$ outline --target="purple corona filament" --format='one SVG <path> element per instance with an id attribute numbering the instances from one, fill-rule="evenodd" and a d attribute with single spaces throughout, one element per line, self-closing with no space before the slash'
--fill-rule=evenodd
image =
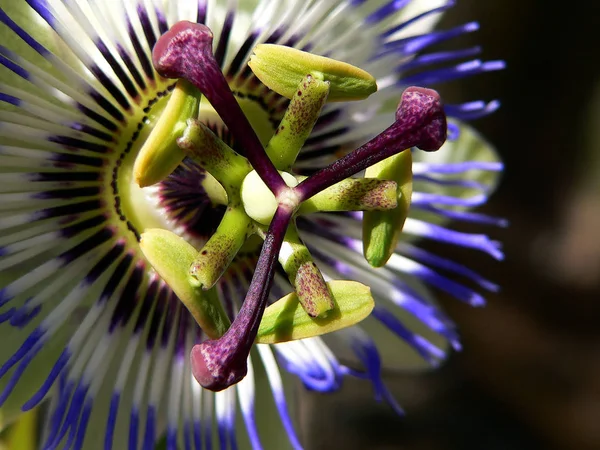
<path id="1" fill-rule="evenodd" d="M 247 374 L 247 359 L 257 334 L 272 283 L 275 266 L 287 228 L 296 209 L 302 201 L 384 159 L 413 147 L 428 151 L 438 150 L 446 139 L 447 130 L 446 119 L 439 96 L 435 91 L 417 87 L 406 88 L 397 110 L 394 124 L 370 141 L 329 166 L 319 171 L 294 188 L 289 188 L 273 165 L 233 95 L 212 52 L 212 33 L 206 26 L 189 22 L 179 22 L 159 39 L 153 51 L 153 60 L 158 73 L 169 78 L 184 78 L 193 84 L 205 95 L 241 146 L 253 167 L 278 200 L 278 207 L 272 220 L 247 294 L 241 309 L 228 331 L 220 339 L 206 341 L 193 347 L 191 354 L 192 372 L 201 386 L 214 391 L 220 391 L 240 381 Z"/>

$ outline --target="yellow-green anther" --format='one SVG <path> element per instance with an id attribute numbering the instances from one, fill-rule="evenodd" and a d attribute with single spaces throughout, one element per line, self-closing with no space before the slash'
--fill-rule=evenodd
<path id="1" fill-rule="evenodd" d="M 200 183 L 204 191 L 208 197 L 214 205 L 228 205 L 228 196 L 224 188 L 210 173 L 205 171 L 204 175 L 204 179 Z"/>
<path id="2" fill-rule="evenodd" d="M 22 413 L 19 417 L 7 430 L 2 433 L 2 437 L 0 439 L 0 450 L 34 450 L 39 447 L 37 443 L 38 429 L 38 420 L 39 408 L 35 408 L 35 409 Z"/>
<path id="3" fill-rule="evenodd" d="M 268 87 L 279 94 L 291 100 L 297 92 L 299 84 L 308 73 L 314 77 L 330 83 L 330 90 L 327 101 L 343 101 L 358 100 L 366 98 L 377 90 L 376 80 L 372 75 L 365 71 L 352 65 L 329 58 L 316 55 L 286 46 L 271 44 L 260 44 L 254 48 L 254 53 L 248 63 L 255 75 Z"/>
<path id="4" fill-rule="evenodd" d="M 197 255 L 189 269 L 190 274 L 205 290 L 213 287 L 228 267 L 249 235 L 253 233 L 254 229 L 251 219 L 245 214 L 242 205 L 232 208 L 228 208 L 223 217 L 217 229 Z"/>
<path id="5" fill-rule="evenodd" d="M 320 271 L 314 262 L 308 248 L 303 244 L 294 226 L 290 226 L 287 233 L 279 254 L 279 261 L 288 276 L 289 280 L 297 295 L 300 303 L 307 314 L 312 317 L 322 317 L 328 314 L 335 306 L 332 296 Z"/>
<path id="6" fill-rule="evenodd" d="M 212 132 L 211 130 L 198 120 L 190 119 L 183 134 L 178 140 L 178 144 L 185 153 L 193 158 L 202 167 L 222 184 L 228 194 L 238 190 L 244 178 L 252 169 L 248 160 L 233 150 Z"/>
<path id="7" fill-rule="evenodd" d="M 133 171 L 136 183 L 141 187 L 150 186 L 162 180 L 172 173 L 181 162 L 185 155 L 177 144 L 177 140 L 183 133 L 187 125 L 187 120 L 197 116 L 201 93 L 186 80 L 179 80 L 158 120 L 136 158 Z"/>
<path id="8" fill-rule="evenodd" d="M 356 324 L 368 316 L 374 307 L 374 301 L 369 287 L 358 282 L 337 280 L 326 283 L 335 300 L 335 308 L 324 318 L 314 318 L 307 315 L 300 303 L 296 293 L 291 293 L 267 307 L 261 321 L 256 340 L 260 344 L 270 344 L 313 337 L 336 331 Z"/>
<path id="9" fill-rule="evenodd" d="M 384 211 L 368 211 L 363 214 L 363 247 L 366 260 L 374 267 L 381 267 L 386 264 L 396 246 L 409 210 L 412 193 L 412 156 L 410 150 L 406 150 L 382 161 L 366 169 L 365 176 L 386 180 L 394 180 L 397 184 L 397 199 L 398 205 L 395 209 Z"/>
<path id="10" fill-rule="evenodd" d="M 305 214 L 322 211 L 357 211 L 390 210 L 396 208 L 397 204 L 397 186 L 394 181 L 371 178 L 348 178 L 320 192 L 304 202 L 303 202 L 298 211 L 298 214 Z"/>
<path id="11" fill-rule="evenodd" d="M 197 254 L 196 249 L 182 238 L 168 230 L 158 229 L 147 229 L 141 236 L 140 247 L 146 258 L 156 271 L 171 288 L 184 304 L 204 332 L 212 339 L 216 339 L 222 336 L 228 329 L 230 322 L 222 306 L 215 288 L 204 290 L 201 284 L 189 275 L 189 270 Z"/>
<path id="12" fill-rule="evenodd" d="M 288 170 L 295 161 L 300 150 L 309 136 L 319 116 L 321 110 L 326 101 L 329 90 L 329 83 L 306 74 L 298 85 L 284 116 L 266 148 L 266 152 L 277 169 L 282 170 Z"/>

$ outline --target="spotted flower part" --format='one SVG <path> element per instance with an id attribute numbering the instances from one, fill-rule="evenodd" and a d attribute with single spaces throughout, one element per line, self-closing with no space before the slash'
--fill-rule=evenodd
<path id="1" fill-rule="evenodd" d="M 479 48 L 442 52 L 430 49 L 437 44 L 477 29 L 475 22 L 446 31 L 431 31 L 441 13 L 453 5 L 451 1 L 280 1 L 127 0 L 122 2 L 87 0 L 22 0 L 2 3 L 0 58 L 0 337 L 0 428 L 46 401 L 41 448 L 152 448 L 163 438 L 167 448 L 237 447 L 238 438 L 262 449 L 259 427 L 270 393 L 291 447 L 302 448 L 285 397 L 283 378 L 297 378 L 309 390 L 332 393 L 349 375 L 370 381 L 376 396 L 401 411 L 381 380 L 382 355 L 411 366 L 440 363 L 450 346 L 460 349 L 456 327 L 433 302 L 429 287 L 477 307 L 485 300 L 471 285 L 493 292 L 496 286 L 464 266 L 417 247 L 417 237 L 479 250 L 501 260 L 499 244 L 482 235 L 452 231 L 448 219 L 503 226 L 503 221 L 468 210 L 484 202 L 502 168 L 489 146 L 465 122 L 496 110 L 496 101 L 444 105 L 431 87 L 445 81 L 503 68 L 503 63 L 472 60 Z M 407 345 L 382 345 L 395 336 Z M 235 426 L 244 421 L 246 434 Z"/>

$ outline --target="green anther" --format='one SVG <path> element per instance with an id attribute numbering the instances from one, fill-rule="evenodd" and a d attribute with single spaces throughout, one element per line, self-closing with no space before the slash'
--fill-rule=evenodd
<path id="1" fill-rule="evenodd" d="M 391 210 L 397 207 L 397 186 L 394 181 L 369 178 L 350 178 L 342 181 L 315 195 L 301 204 L 297 214 L 307 214 L 322 211 L 364 211 Z"/>
<path id="2" fill-rule="evenodd" d="M 329 83 L 309 75 L 305 75 L 297 86 L 294 94 L 283 118 L 266 148 L 266 152 L 277 169 L 282 170 L 289 170 L 313 128 L 326 101 L 329 91 Z"/>
<path id="3" fill-rule="evenodd" d="M 178 144 L 183 151 L 194 159 L 199 165 L 207 171 L 222 184 L 229 196 L 234 192 L 237 192 L 244 178 L 252 169 L 248 160 L 233 150 L 213 133 L 213 132 L 198 120 L 190 119 L 186 128 L 183 134 L 178 140 Z"/>
<path id="4" fill-rule="evenodd" d="M 228 267 L 246 240 L 254 231 L 254 227 L 251 220 L 244 211 L 242 205 L 232 208 L 228 208 L 215 232 L 197 255 L 189 269 L 190 274 L 205 290 L 213 287 Z"/>
<path id="5" fill-rule="evenodd" d="M 333 332 L 356 324 L 368 316 L 374 307 L 374 301 L 369 287 L 358 282 L 337 280 L 327 283 L 335 302 L 335 307 L 325 318 L 313 318 L 307 315 L 300 303 L 296 293 L 291 293 L 272 304 L 265 311 L 258 332 L 256 342 L 260 344 L 270 344 L 313 337 Z"/>
<path id="6" fill-rule="evenodd" d="M 203 331 L 212 339 L 216 339 L 222 336 L 229 328 L 230 322 L 220 302 L 215 288 L 204 290 L 201 285 L 189 275 L 189 270 L 198 252 L 193 246 L 177 235 L 167 230 L 159 229 L 150 229 L 141 234 L 140 247 L 146 258 L 156 271 L 171 288 L 190 312 Z"/>
<path id="7" fill-rule="evenodd" d="M 352 65 L 329 58 L 316 55 L 289 47 L 271 44 L 260 44 L 254 48 L 254 53 L 248 63 L 255 75 L 268 87 L 282 96 L 291 99 L 297 94 L 298 86 L 305 76 L 309 74 L 316 78 L 330 83 L 330 90 L 327 101 L 343 101 L 358 100 L 366 98 L 377 90 L 377 86 L 375 78 L 367 72 Z"/>
<path id="8" fill-rule="evenodd" d="M 290 282 L 294 289 L 302 307 L 307 314 L 312 317 L 325 317 L 335 306 L 332 296 L 319 269 L 313 261 L 312 257 L 308 249 L 303 243 L 298 235 L 295 227 L 291 226 L 286 234 L 285 240 L 279 253 L 279 261 L 287 274 Z"/>
<path id="9" fill-rule="evenodd" d="M 133 170 L 136 183 L 141 187 L 149 186 L 161 181 L 173 172 L 183 159 L 185 155 L 177 144 L 177 140 L 183 133 L 187 126 L 187 120 L 197 116 L 201 93 L 186 80 L 179 80 L 159 118 L 136 158 Z"/>
<path id="10" fill-rule="evenodd" d="M 398 205 L 395 209 L 384 211 L 368 211 L 363 214 L 363 247 L 366 260 L 374 267 L 381 267 L 387 263 L 395 248 L 399 238 L 410 207 L 412 192 L 412 158 L 410 150 L 406 150 L 369 167 L 366 171 L 365 176 L 386 180 L 394 180 L 398 185 L 397 196 Z"/>

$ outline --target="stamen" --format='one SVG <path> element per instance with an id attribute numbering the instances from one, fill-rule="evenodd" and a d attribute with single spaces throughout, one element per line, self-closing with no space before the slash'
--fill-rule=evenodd
<path id="1" fill-rule="evenodd" d="M 376 137 L 362 146 L 318 172 L 298 185 L 295 189 L 302 200 L 308 199 L 317 193 L 393 155 L 412 147 L 417 147 L 426 151 L 434 151 L 439 149 L 446 139 L 447 128 L 445 116 L 439 95 L 433 90 L 416 87 L 409 87 L 404 92 L 396 113 L 396 121 L 391 126 Z"/>
<path id="2" fill-rule="evenodd" d="M 136 158 L 133 170 L 136 183 L 141 187 L 149 186 L 162 180 L 172 173 L 178 165 L 183 161 L 184 155 L 182 151 L 177 145 L 176 139 L 181 135 L 186 126 L 187 120 L 197 115 L 199 103 L 199 94 L 196 89 L 184 80 L 179 80 L 174 90 L 165 109 L 161 114 L 157 124 L 155 125 Z"/>
<path id="3" fill-rule="evenodd" d="M 286 235 L 285 241 L 279 254 L 279 261 L 287 274 L 290 282 L 305 312 L 311 317 L 323 317 L 336 306 L 321 272 L 315 264 L 309 251 L 300 238 L 294 224 L 292 225 Z"/>
<path id="4" fill-rule="evenodd" d="M 225 272 L 244 243 L 254 232 L 254 228 L 250 219 L 246 214 L 242 206 L 238 205 L 227 209 L 217 229 L 195 258 L 189 269 L 189 274 L 201 285 L 203 289 L 209 289 L 213 287 Z"/>
<path id="5" fill-rule="evenodd" d="M 306 74 L 328 83 L 330 87 L 328 101 L 349 101 L 365 99 L 377 90 L 376 79 L 366 71 L 346 63 L 293 48 L 288 46 L 269 44 L 260 44 L 253 49 L 254 53 L 248 63 L 255 75 L 268 87 L 286 98 L 292 99 L 296 94 L 298 85 L 306 78 Z"/>
<path id="6" fill-rule="evenodd" d="M 292 216 L 292 211 L 284 207 L 279 207 L 274 216 L 268 232 L 246 297 L 238 315 L 227 332 L 220 338 L 216 340 L 209 340 L 193 347 L 190 357 L 193 375 L 202 386 L 213 391 L 220 391 L 240 381 L 247 374 L 247 357 L 256 338 L 260 323 L 265 309 L 273 278 L 275 265 L 287 228 Z"/>
<path id="7" fill-rule="evenodd" d="M 240 147 L 245 149 L 247 158 L 273 193 L 277 195 L 281 191 L 287 189 L 286 184 L 267 156 L 257 136 L 230 89 L 221 69 L 212 52 L 213 33 L 205 25 L 182 21 L 176 24 L 158 40 L 153 50 L 153 62 L 156 69 L 162 76 L 169 78 L 182 78 L 187 80 L 195 86 L 208 99 L 232 134 L 239 140 Z"/>
<path id="8" fill-rule="evenodd" d="M 399 153 L 368 168 L 365 172 L 365 176 L 395 181 L 398 187 L 397 194 L 398 207 L 390 210 L 380 211 L 365 211 L 363 215 L 363 254 L 372 267 L 381 267 L 386 264 L 395 249 L 401 233 L 410 208 L 412 195 L 412 153 L 408 151 Z"/>
<path id="9" fill-rule="evenodd" d="M 158 273 L 167 283 L 190 312 L 201 329 L 211 338 L 217 338 L 223 336 L 229 325 L 229 320 L 217 295 L 215 288 L 207 290 L 199 283 L 188 276 L 188 271 L 197 253 L 194 247 L 182 238 L 170 231 L 159 229 L 148 229 L 141 235 L 140 248 L 149 262 Z"/>
<path id="10" fill-rule="evenodd" d="M 298 214 L 308 214 L 317 212 L 332 211 L 374 211 L 395 210 L 398 204 L 397 197 L 397 182 L 386 179 L 366 178 L 348 178 L 316 194 L 312 197 L 302 203 L 298 210 Z"/>
<path id="11" fill-rule="evenodd" d="M 204 124 L 196 120 L 190 119 L 182 135 L 177 141 L 179 147 L 199 165 L 208 172 L 223 186 L 229 197 L 229 203 L 237 204 L 239 193 L 239 188 L 245 176 L 252 171 L 252 167 L 246 159 L 232 149 L 220 139 Z"/>
<path id="12" fill-rule="evenodd" d="M 265 311 L 259 329 L 256 343 L 279 343 L 322 335 L 350 327 L 367 317 L 373 309 L 375 303 L 370 289 L 367 285 L 354 281 L 333 280 L 325 284 L 333 299 L 333 307 L 325 318 L 321 317 L 315 318 L 307 315 L 297 293 L 293 292 L 273 303 Z"/>
<path id="13" fill-rule="evenodd" d="M 277 168 L 283 170 L 289 170 L 296 159 L 298 154 L 311 132 L 327 99 L 330 84 L 307 74 L 298 85 L 282 120 L 266 148 L 266 152 Z"/>

